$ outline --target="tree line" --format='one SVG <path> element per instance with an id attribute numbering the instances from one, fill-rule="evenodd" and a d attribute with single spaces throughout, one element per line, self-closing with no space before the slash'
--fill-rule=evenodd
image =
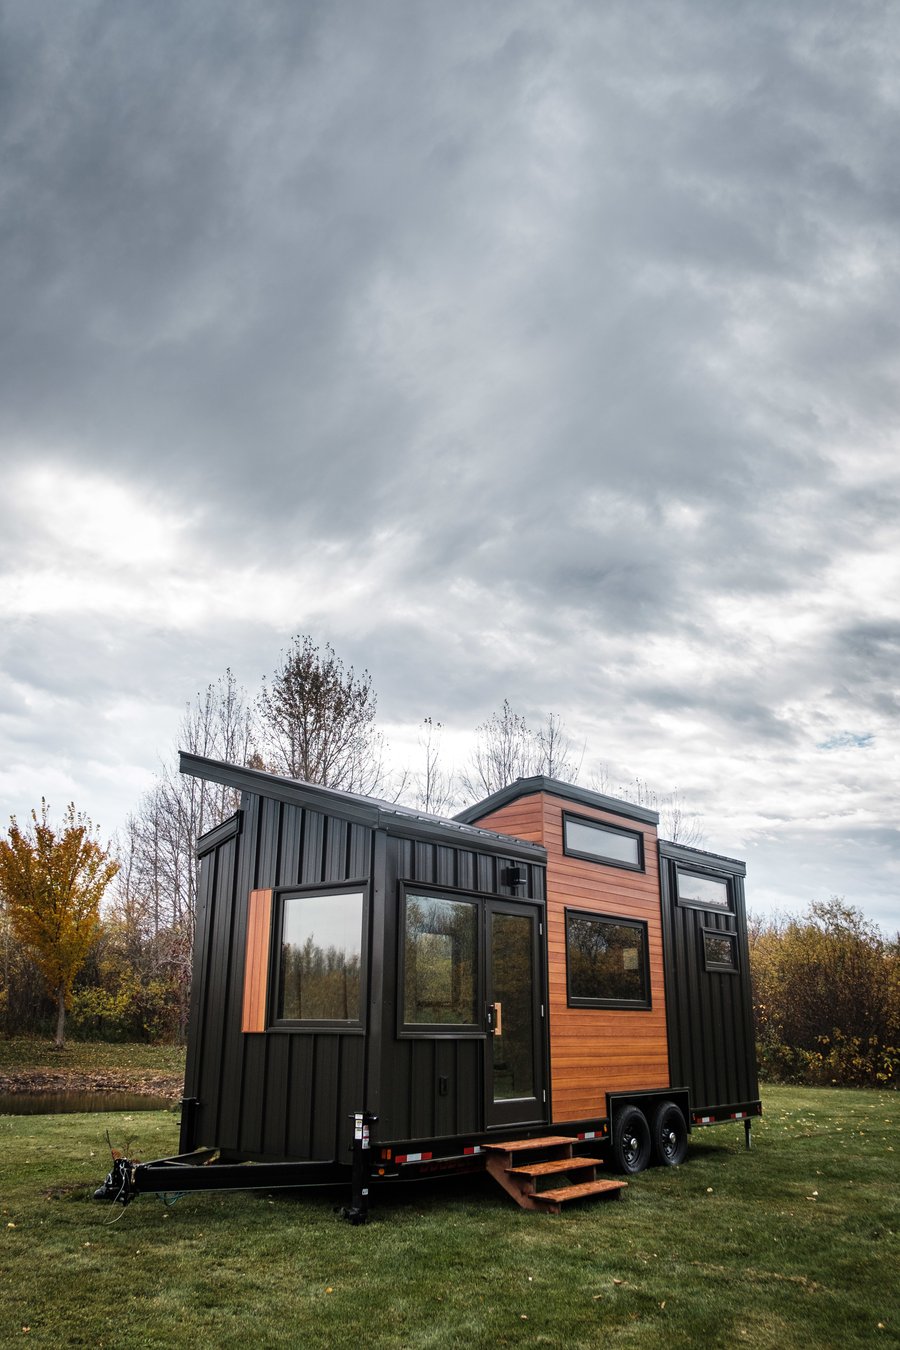
<path id="1" fill-rule="evenodd" d="M 240 799 L 231 789 L 179 774 L 175 750 L 116 838 L 104 846 L 88 818 L 70 806 L 59 829 L 53 827 L 46 802 L 25 829 L 14 820 L 0 850 L 0 1034 L 43 1034 L 51 1024 L 61 1045 L 67 1022 L 72 1035 L 111 1039 L 184 1041 L 187 1028 L 196 901 L 195 840 L 236 811 Z M 584 751 L 573 744 L 556 712 L 534 726 L 507 701 L 475 730 L 471 757 L 459 770 L 444 761 L 441 723 L 427 716 L 419 726 L 420 764 L 399 773 L 389 767 L 386 742 L 377 725 L 377 698 L 370 675 L 347 666 L 328 643 L 322 649 L 306 634 L 294 639 L 254 699 L 228 670 L 188 706 L 177 731 L 177 749 L 365 795 L 385 796 L 426 813 L 448 814 L 521 778 L 541 773 L 575 783 L 582 774 Z M 900 1061 L 898 941 L 889 942 L 855 910 L 838 902 L 812 907 L 807 917 L 753 922 L 750 932 L 755 1014 L 763 1075 L 800 1081 L 896 1083 Z M 602 767 L 586 785 L 661 811 L 661 834 L 685 845 L 702 842 L 701 824 L 675 793 L 660 796 L 641 779 L 613 785 Z"/>

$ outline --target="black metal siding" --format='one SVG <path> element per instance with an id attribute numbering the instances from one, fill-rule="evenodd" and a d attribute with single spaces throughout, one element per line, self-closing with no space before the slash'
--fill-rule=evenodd
<path id="1" fill-rule="evenodd" d="M 352 1132 L 349 1117 L 364 1104 L 364 1035 L 331 1031 L 277 1031 L 246 1035 L 241 1029 L 243 986 L 249 894 L 251 890 L 363 880 L 369 877 L 373 830 L 356 822 L 248 792 L 243 800 L 244 831 L 202 858 L 195 964 L 195 990 L 191 1021 L 186 1093 L 200 1102 L 189 1146 L 208 1144 L 245 1157 L 346 1159 Z"/>
<path id="2" fill-rule="evenodd" d="M 664 961 L 671 1084 L 690 1088 L 693 1108 L 719 1107 L 749 1103 L 759 1099 L 753 1027 L 744 889 L 741 865 L 728 865 L 728 860 L 717 860 L 661 844 L 661 877 Z M 675 879 L 678 860 L 728 878 L 733 896 L 734 914 L 678 905 Z M 736 934 L 739 970 L 736 974 L 704 969 L 702 928 Z"/>
<path id="3" fill-rule="evenodd" d="M 380 1010 L 381 1035 L 372 1042 L 367 1108 L 379 1116 L 375 1134 L 378 1140 L 423 1140 L 477 1133 L 484 1129 L 484 1037 L 420 1036 L 397 1037 L 399 1002 L 403 995 L 398 986 L 400 897 L 402 883 L 411 882 L 446 891 L 533 900 L 544 904 L 544 865 L 526 863 L 527 885 L 516 890 L 503 884 L 504 869 L 520 859 L 452 845 L 389 837 L 384 846 L 384 905 L 381 912 L 382 994 Z"/>

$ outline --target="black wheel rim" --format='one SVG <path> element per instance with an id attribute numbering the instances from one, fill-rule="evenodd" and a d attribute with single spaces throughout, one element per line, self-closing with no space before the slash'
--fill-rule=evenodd
<path id="1" fill-rule="evenodd" d="M 635 1165 L 640 1155 L 640 1141 L 632 1132 L 628 1131 L 623 1135 L 622 1142 L 622 1153 L 624 1161 L 627 1167 L 631 1168 Z"/>
<path id="2" fill-rule="evenodd" d="M 665 1159 L 669 1160 L 673 1158 L 677 1155 L 679 1142 L 676 1132 L 670 1127 L 666 1125 L 662 1129 L 660 1133 L 660 1149 L 662 1154 Z"/>

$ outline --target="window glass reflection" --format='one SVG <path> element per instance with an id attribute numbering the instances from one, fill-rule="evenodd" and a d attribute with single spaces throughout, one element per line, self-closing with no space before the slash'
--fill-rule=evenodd
<path id="1" fill-rule="evenodd" d="M 363 900 L 362 893 L 290 896 L 284 900 L 280 962 L 278 1018 L 288 1020 L 359 1020 Z"/>

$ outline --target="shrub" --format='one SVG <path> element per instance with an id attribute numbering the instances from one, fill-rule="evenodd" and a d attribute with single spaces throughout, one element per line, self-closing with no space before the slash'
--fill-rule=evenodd
<path id="1" fill-rule="evenodd" d="M 758 1054 L 761 1074 L 776 1081 L 815 1085 L 900 1086 L 900 943 L 890 942 L 856 909 L 835 899 L 812 904 L 805 918 L 754 920 L 750 928 L 750 952 Z"/>

